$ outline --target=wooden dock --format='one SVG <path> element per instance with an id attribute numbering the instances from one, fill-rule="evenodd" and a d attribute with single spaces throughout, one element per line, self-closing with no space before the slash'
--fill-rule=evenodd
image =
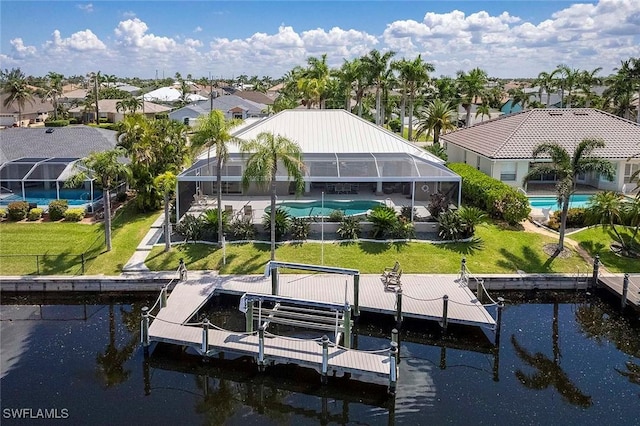
<path id="1" fill-rule="evenodd" d="M 622 306 L 630 305 L 636 309 L 640 309 L 640 274 L 628 274 L 628 285 L 626 293 L 626 299 L 622 301 Z M 624 291 L 624 274 L 618 274 L 614 275 L 600 275 L 598 281 L 602 285 L 614 294 L 622 298 Z"/>
<path id="2" fill-rule="evenodd" d="M 394 355 L 395 343 L 391 343 L 390 347 L 371 352 L 354 350 L 325 341 L 324 346 L 320 339 L 304 340 L 272 335 L 262 329 L 257 332 L 234 332 L 220 329 L 208 323 L 204 324 L 193 318 L 204 304 L 216 293 L 242 296 L 247 293 L 271 295 L 272 283 L 270 278 L 260 275 L 217 275 L 189 272 L 188 280 L 177 283 L 168 298 L 162 292 L 159 299 L 160 309 L 157 314 L 143 318 L 143 323 L 152 319 L 143 340 L 147 347 L 153 341 L 192 347 L 205 356 L 211 356 L 225 351 L 256 358 L 259 366 L 268 364 L 293 363 L 318 370 L 324 376 L 331 373 L 352 374 L 358 376 L 373 376 L 389 380 L 391 390 L 397 381 L 397 368 Z M 397 315 L 399 305 L 403 317 L 440 321 L 444 328 L 448 322 L 493 328 L 496 322 L 465 284 L 455 275 L 403 275 L 401 291 L 386 289 L 379 275 L 359 276 L 360 311 Z M 312 273 L 308 274 L 282 274 L 278 276 L 278 297 L 341 305 L 354 303 L 354 283 L 352 277 L 338 274 Z"/>

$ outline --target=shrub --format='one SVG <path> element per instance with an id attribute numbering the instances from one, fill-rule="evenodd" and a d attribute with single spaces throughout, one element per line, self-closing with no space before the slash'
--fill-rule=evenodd
<path id="1" fill-rule="evenodd" d="M 401 209 L 400 216 L 410 221 L 411 221 L 412 217 L 412 213 L 413 215 L 413 220 L 416 221 L 420 218 L 419 217 L 417 213 L 417 209 L 414 207 L 412 210 L 411 206 L 402 206 Z"/>
<path id="2" fill-rule="evenodd" d="M 570 208 L 567 213 L 566 228 L 581 228 L 587 225 L 587 208 Z M 561 210 L 556 210 L 558 211 L 554 211 L 549 220 L 547 226 L 557 231 L 560 227 L 561 215 Z"/>
<path id="3" fill-rule="evenodd" d="M 528 200 L 524 194 L 498 180 L 486 175 L 469 165 L 460 163 L 454 163 L 447 165 L 450 169 L 462 177 L 462 191 L 463 201 L 468 205 L 477 207 L 485 211 L 491 216 L 496 218 L 505 220 L 510 224 L 515 224 L 527 218 L 530 212 L 530 208 Z"/>
<path id="4" fill-rule="evenodd" d="M 65 221 L 72 222 L 77 222 L 82 220 L 85 216 L 85 210 L 82 208 L 69 208 L 71 209 L 67 209 L 64 213 L 64 217 Z"/>
<path id="5" fill-rule="evenodd" d="M 203 224 L 201 220 L 197 218 L 192 215 L 185 215 L 181 221 L 176 225 L 175 229 L 178 234 L 182 235 L 185 239 L 185 243 L 192 241 L 198 240 L 201 236 L 203 231 Z"/>
<path id="6" fill-rule="evenodd" d="M 280 241 L 284 235 L 288 232 L 290 228 L 291 218 L 287 211 L 282 208 L 276 208 L 275 225 L 275 236 L 277 241 Z M 271 212 L 267 212 L 263 217 L 263 221 L 262 223 L 266 232 L 270 235 L 271 229 Z"/>
<path id="7" fill-rule="evenodd" d="M 389 235 L 397 225 L 398 219 L 394 208 L 384 205 L 380 205 L 373 208 L 371 212 L 367 217 L 369 221 L 373 223 L 373 227 L 371 233 L 371 237 L 376 239 L 380 238 L 381 239 Z"/>
<path id="8" fill-rule="evenodd" d="M 440 192 L 438 192 L 431 195 L 429 204 L 427 205 L 427 209 L 432 217 L 437 220 L 440 214 L 448 210 L 451 203 L 448 197 Z"/>
<path id="9" fill-rule="evenodd" d="M 27 218 L 30 221 L 35 221 L 41 219 L 43 214 L 43 209 L 39 208 L 32 208 L 29 212 Z"/>
<path id="10" fill-rule="evenodd" d="M 393 238 L 404 239 L 410 239 L 415 237 L 415 228 L 413 223 L 408 219 L 402 216 L 400 216 L 396 222 L 396 223 L 390 232 L 390 236 Z"/>
<path id="11" fill-rule="evenodd" d="M 16 201 L 9 204 L 7 208 L 8 214 L 9 219 L 13 221 L 19 221 L 25 219 L 29 210 L 29 204 L 24 201 Z"/>
<path id="12" fill-rule="evenodd" d="M 80 124 L 80 122 L 77 118 L 73 117 L 69 119 L 69 124 Z"/>
<path id="13" fill-rule="evenodd" d="M 464 226 L 460 217 L 457 210 L 448 210 L 448 211 L 441 213 L 438 219 L 439 225 L 439 236 L 445 240 L 456 240 L 460 239 L 463 234 L 464 230 Z"/>
<path id="14" fill-rule="evenodd" d="M 345 215 L 344 211 L 342 210 L 332 210 L 328 217 L 328 221 L 331 222 L 340 222 L 344 219 Z"/>
<path id="15" fill-rule="evenodd" d="M 234 238 L 241 240 L 253 240 L 257 232 L 256 227 L 249 218 L 239 218 L 231 222 L 230 227 L 230 231 Z"/>
<path id="16" fill-rule="evenodd" d="M 359 239 L 361 232 L 360 220 L 353 216 L 344 216 L 337 230 L 337 235 L 342 239 L 351 240 Z"/>
<path id="17" fill-rule="evenodd" d="M 49 203 L 48 212 L 49 210 L 49 217 L 51 221 L 56 221 L 60 220 L 64 217 L 64 213 L 68 208 L 68 200 L 54 200 Z"/>
<path id="18" fill-rule="evenodd" d="M 203 212 L 200 218 L 204 231 L 211 235 L 217 240 L 218 238 L 218 209 L 216 208 L 214 209 L 208 209 Z M 227 212 L 222 210 L 223 233 L 227 230 L 229 221 Z"/>
<path id="19" fill-rule="evenodd" d="M 448 161 L 448 156 L 445 148 L 443 147 L 439 144 L 433 144 L 425 147 L 425 150 L 430 153 L 440 158 L 445 161 Z"/>
<path id="20" fill-rule="evenodd" d="M 310 231 L 310 220 L 306 218 L 292 218 L 290 225 L 290 232 L 293 240 L 301 241 L 307 239 L 309 235 Z"/>
<path id="21" fill-rule="evenodd" d="M 5 219 L 7 217 L 7 213 L 6 209 L 2 208 L 0 208 L 0 219 Z"/>
<path id="22" fill-rule="evenodd" d="M 125 202 L 127 199 L 127 193 L 124 191 L 119 191 L 116 195 L 116 197 L 115 198 L 117 202 Z"/>
<path id="23" fill-rule="evenodd" d="M 48 127 L 64 127 L 69 125 L 71 121 L 67 120 L 48 120 L 46 121 L 45 122 L 45 126 Z"/>
<path id="24" fill-rule="evenodd" d="M 395 119 L 390 120 L 388 124 L 390 129 L 394 132 L 397 133 L 399 133 L 402 127 L 402 125 L 399 119 L 395 118 Z"/>

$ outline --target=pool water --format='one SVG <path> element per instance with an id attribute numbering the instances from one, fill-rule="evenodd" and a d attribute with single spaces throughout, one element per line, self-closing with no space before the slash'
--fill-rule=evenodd
<path id="1" fill-rule="evenodd" d="M 91 203 L 91 193 L 84 190 L 70 190 L 66 189 L 60 191 L 60 198 L 68 201 L 69 206 L 76 207 L 84 207 Z M 45 209 L 49 207 L 50 202 L 56 200 L 56 190 L 41 190 L 39 191 L 27 191 L 27 195 L 24 199 L 27 203 L 39 205 L 37 206 Z M 17 201 L 23 201 L 21 194 L 14 193 L 0 200 L 0 207 L 6 207 L 11 203 Z M 102 196 L 102 191 L 94 191 L 94 202 L 98 201 Z"/>
<path id="2" fill-rule="evenodd" d="M 562 208 L 558 204 L 556 196 L 530 196 L 528 197 L 530 205 L 534 208 L 555 210 L 559 210 Z M 588 207 L 592 194 L 575 194 L 570 197 L 570 208 L 584 208 Z"/>
<path id="3" fill-rule="evenodd" d="M 307 217 L 322 216 L 327 217 L 335 210 L 339 210 L 343 211 L 345 215 L 349 216 L 366 214 L 366 212 L 383 203 L 376 201 L 367 200 L 345 201 L 325 200 L 323 204 L 322 201 L 298 202 L 286 202 L 278 203 L 277 206 L 283 208 L 293 217 Z M 265 209 L 268 213 L 269 208 Z"/>

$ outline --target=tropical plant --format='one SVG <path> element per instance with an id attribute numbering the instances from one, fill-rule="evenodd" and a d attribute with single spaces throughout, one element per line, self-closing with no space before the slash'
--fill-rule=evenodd
<path id="1" fill-rule="evenodd" d="M 304 189 L 304 164 L 302 160 L 302 153 L 299 145 L 283 136 L 261 131 L 256 138 L 241 145 L 241 152 L 248 156 L 242 178 L 243 189 L 248 189 L 250 182 L 254 182 L 260 187 L 269 186 L 271 196 L 270 211 L 276 211 L 277 182 L 276 178 L 280 162 L 286 170 L 287 179 L 293 178 L 296 194 L 300 194 Z M 276 215 L 271 215 L 269 228 L 271 235 L 271 260 L 275 260 L 276 221 Z"/>
<path id="2" fill-rule="evenodd" d="M 87 157 L 78 161 L 76 168 L 77 172 L 70 177 L 64 184 L 68 187 L 77 187 L 85 181 L 91 176 L 98 181 L 103 190 L 104 216 L 105 239 L 106 251 L 110 251 L 112 247 L 111 234 L 111 199 L 110 194 L 112 190 L 116 188 L 120 181 L 130 177 L 130 168 L 120 160 L 126 156 L 126 151 L 120 147 L 113 148 L 115 149 L 99 152 L 94 152 Z"/>
<path id="3" fill-rule="evenodd" d="M 620 244 L 622 254 L 628 256 L 633 253 L 633 239 L 627 242 L 616 227 L 625 224 L 627 217 L 627 205 L 622 194 L 611 191 L 605 191 L 594 194 L 590 200 L 587 209 L 587 219 L 589 224 L 593 225 L 597 224 L 602 226 L 603 228 L 612 230 L 615 236 L 615 240 Z M 635 211 L 636 216 L 638 212 L 637 205 Z M 637 216 L 634 220 L 638 221 Z M 629 219 L 633 218 L 630 215 Z"/>
<path id="4" fill-rule="evenodd" d="M 580 74 L 580 70 L 571 68 L 564 64 L 560 64 L 551 74 L 551 78 L 555 78 L 556 84 L 561 89 L 561 103 L 560 107 L 571 108 L 571 103 L 572 91 L 575 87 L 578 81 Z M 565 89 L 567 91 L 567 95 L 565 99 Z"/>
<path id="5" fill-rule="evenodd" d="M 202 235 L 204 228 L 203 222 L 198 218 L 190 214 L 186 214 L 182 219 L 176 226 L 176 232 L 183 236 L 185 239 L 185 243 L 189 243 L 191 241 L 195 241 L 199 240 Z"/>
<path id="6" fill-rule="evenodd" d="M 593 90 L 593 86 L 602 84 L 602 78 L 596 76 L 602 69 L 600 66 L 590 71 L 586 70 L 581 70 L 577 78 L 577 85 L 583 93 L 585 98 L 585 105 L 588 109 L 594 96 Z"/>
<path id="7" fill-rule="evenodd" d="M 382 88 L 385 83 L 385 79 L 389 77 L 389 63 L 391 59 L 396 53 L 393 51 L 388 51 L 383 54 L 380 51 L 373 49 L 361 59 L 365 69 L 365 73 L 367 76 L 367 80 L 371 85 L 375 87 L 376 113 L 375 124 L 380 125 L 382 124 Z"/>
<path id="8" fill-rule="evenodd" d="M 486 216 L 485 212 L 478 208 L 474 207 L 463 206 L 458 210 L 458 214 L 462 222 L 465 232 L 466 237 L 472 237 L 475 233 L 476 227 L 486 221 Z"/>
<path id="9" fill-rule="evenodd" d="M 2 89 L 2 93 L 9 95 L 4 100 L 3 105 L 8 108 L 15 103 L 18 107 L 18 120 L 21 126 L 22 122 L 22 112 L 26 103 L 33 104 L 33 93 L 27 83 L 24 73 L 18 68 L 14 68 L 9 71 L 6 68 L 4 72 L 0 73 L 0 81 Z"/>
<path id="10" fill-rule="evenodd" d="M 353 216 L 343 216 L 338 227 L 336 232 L 341 239 L 348 240 L 354 240 L 359 238 L 361 233 L 361 228 L 360 221 L 357 217 Z"/>
<path id="11" fill-rule="evenodd" d="M 64 78 L 63 74 L 60 74 L 52 71 L 47 74 L 47 84 L 44 90 L 43 99 L 51 99 L 54 110 L 54 120 L 58 120 L 58 113 L 59 105 L 58 100 L 61 95 L 63 90 L 62 83 Z"/>
<path id="12" fill-rule="evenodd" d="M 237 217 L 239 218 L 234 219 L 229 226 L 230 231 L 234 238 L 241 240 L 253 240 L 257 232 L 256 228 L 251 219 L 249 218 Z"/>
<path id="13" fill-rule="evenodd" d="M 340 222 L 344 219 L 345 215 L 345 211 L 338 209 L 336 209 L 331 211 L 327 218 L 329 222 Z"/>
<path id="14" fill-rule="evenodd" d="M 406 206 L 402 205 L 404 206 L 401 206 L 400 216 L 410 221 L 413 219 L 415 221 L 419 218 L 416 207 Z"/>
<path id="15" fill-rule="evenodd" d="M 207 209 L 201 214 L 200 219 L 203 225 L 203 231 L 209 232 L 217 238 L 215 239 L 222 242 L 222 235 L 218 234 L 221 232 L 224 234 L 225 230 L 228 229 L 229 223 L 229 219 L 227 212 L 223 210 L 221 213 L 219 208 L 215 208 L 211 209 Z M 222 219 L 222 224 L 219 223 L 220 218 Z"/>
<path id="16" fill-rule="evenodd" d="M 368 221 L 372 222 L 371 238 L 378 239 L 384 238 L 392 233 L 398 222 L 398 218 L 395 209 L 392 207 L 384 205 L 376 205 L 367 216 Z"/>
<path id="17" fill-rule="evenodd" d="M 176 189 L 177 183 L 177 178 L 175 174 L 169 171 L 157 176 L 154 180 L 154 184 L 158 189 L 158 191 L 162 194 L 164 203 L 164 228 L 165 252 L 169 251 L 171 247 L 171 235 L 170 212 L 170 200 Z"/>
<path id="18" fill-rule="evenodd" d="M 290 221 L 289 231 L 293 240 L 297 241 L 301 241 L 305 240 L 309 237 L 310 231 L 310 220 L 307 218 L 302 218 L 292 217 Z"/>
<path id="19" fill-rule="evenodd" d="M 418 114 L 417 137 L 426 133 L 428 138 L 433 132 L 433 142 L 435 146 L 439 146 L 439 138 L 441 133 L 456 129 L 456 123 L 457 119 L 455 111 L 448 102 L 444 102 L 439 99 L 434 99 L 425 107 L 419 109 Z"/>
<path id="20" fill-rule="evenodd" d="M 408 99 L 408 114 L 409 118 L 408 129 L 408 140 L 413 140 L 413 120 L 414 104 L 415 98 L 419 90 L 429 79 L 429 72 L 433 72 L 435 69 L 432 64 L 427 63 L 422 60 L 421 55 L 412 61 L 404 59 L 391 63 L 391 68 L 399 71 L 399 79 L 402 85 L 402 101 L 400 109 L 400 118 L 402 125 L 404 125 L 405 109 L 406 102 Z"/>
<path id="21" fill-rule="evenodd" d="M 452 209 L 441 213 L 438 217 L 439 229 L 438 235 L 445 240 L 452 240 L 454 241 L 463 238 L 464 232 L 464 225 L 457 211 Z"/>
<path id="22" fill-rule="evenodd" d="M 392 238 L 403 239 L 410 239 L 415 237 L 415 228 L 413 223 L 408 219 L 401 215 L 402 216 L 397 217 L 397 221 L 392 229 L 389 234 Z"/>
<path id="23" fill-rule="evenodd" d="M 484 120 L 484 116 L 490 117 L 490 108 L 488 104 L 487 103 L 483 103 L 477 107 L 475 118 L 477 119 L 479 115 L 481 118 L 481 122 L 485 121 Z"/>
<path id="24" fill-rule="evenodd" d="M 329 83 L 329 68 L 327 64 L 327 54 L 323 54 L 320 59 L 311 56 L 307 60 L 308 67 L 303 72 L 297 84 L 304 97 L 304 102 L 309 110 L 313 104 L 317 104 L 320 109 L 324 109 L 324 103 L 327 90 Z"/>
<path id="25" fill-rule="evenodd" d="M 242 122 L 238 120 L 226 120 L 222 111 L 218 110 L 210 111 L 208 116 L 199 119 L 197 129 L 191 140 L 192 145 L 196 150 L 206 148 L 209 168 L 211 167 L 210 161 L 211 151 L 213 147 L 216 160 L 216 185 L 217 205 L 222 206 L 222 171 L 224 163 L 229 159 L 229 144 L 239 144 L 240 140 L 233 136 L 230 132 Z M 218 219 L 218 245 L 222 247 L 222 237 L 223 233 L 222 226 L 221 210 L 217 210 L 220 217 Z"/>
<path id="26" fill-rule="evenodd" d="M 555 80 L 551 73 L 550 74 L 544 71 L 539 73 L 535 83 L 539 88 L 538 92 L 539 102 L 542 102 L 542 93 L 544 92 L 546 95 L 546 100 L 545 107 L 549 107 L 550 101 L 551 92 L 554 88 Z"/>
<path id="27" fill-rule="evenodd" d="M 290 215 L 285 209 L 279 207 L 275 209 L 275 214 L 271 214 L 272 210 L 265 212 L 262 223 L 265 230 L 275 238 L 275 241 L 281 241 L 283 236 L 290 230 L 292 217 Z"/>
<path id="28" fill-rule="evenodd" d="M 462 97 L 461 101 L 462 105 L 466 112 L 465 127 L 469 127 L 471 118 L 471 105 L 478 102 L 478 97 L 482 97 L 485 92 L 485 87 L 488 79 L 487 74 L 485 71 L 479 68 L 475 68 L 467 73 L 462 71 L 458 72 L 457 77 L 458 87 Z"/>
<path id="29" fill-rule="evenodd" d="M 590 139 L 586 138 L 579 143 L 571 154 L 562 146 L 554 142 L 543 142 L 535 147 L 532 155 L 534 159 L 549 157 L 551 161 L 538 163 L 531 169 L 523 179 L 525 183 L 542 175 L 553 174 L 557 175 L 556 192 L 558 203 L 562 208 L 562 212 L 559 236 L 558 251 L 561 252 L 564 248 L 564 241 L 566 226 L 566 222 L 570 201 L 570 196 L 575 192 L 578 175 L 594 172 L 610 180 L 616 175 L 612 164 L 608 161 L 592 154 L 595 149 L 604 148 L 605 144 L 601 139 Z"/>
<path id="30" fill-rule="evenodd" d="M 87 94 L 86 100 L 88 104 L 94 104 L 95 108 L 95 123 L 99 125 L 99 85 L 101 84 L 102 78 L 100 71 L 96 72 L 92 72 L 88 75 L 89 79 L 89 83 L 93 85 L 93 89 L 91 94 Z"/>

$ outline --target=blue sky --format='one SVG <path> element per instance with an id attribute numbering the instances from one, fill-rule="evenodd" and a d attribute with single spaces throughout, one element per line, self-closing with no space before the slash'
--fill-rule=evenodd
<path id="1" fill-rule="evenodd" d="M 396 51 L 396 58 L 413 58 L 419 54 L 436 68 L 434 75 L 450 75 L 479 66 L 495 77 L 534 77 L 541 71 L 551 71 L 560 63 L 581 69 L 603 68 L 602 75 L 607 75 L 624 59 L 640 56 L 640 0 L 550 1 L 529 0 L 495 1 L 134 1 L 2 1 L 0 5 L 0 67 L 5 68 L 19 67 L 28 75 L 43 75 L 52 70 L 67 75 L 82 75 L 95 70 L 120 76 L 149 78 L 158 75 L 173 76 L 177 71 L 183 75 L 232 77 L 240 74 L 279 77 L 297 65 L 304 65 L 307 57 L 327 53 L 329 65 L 337 67 L 346 59 L 362 56 L 372 49 Z"/>

